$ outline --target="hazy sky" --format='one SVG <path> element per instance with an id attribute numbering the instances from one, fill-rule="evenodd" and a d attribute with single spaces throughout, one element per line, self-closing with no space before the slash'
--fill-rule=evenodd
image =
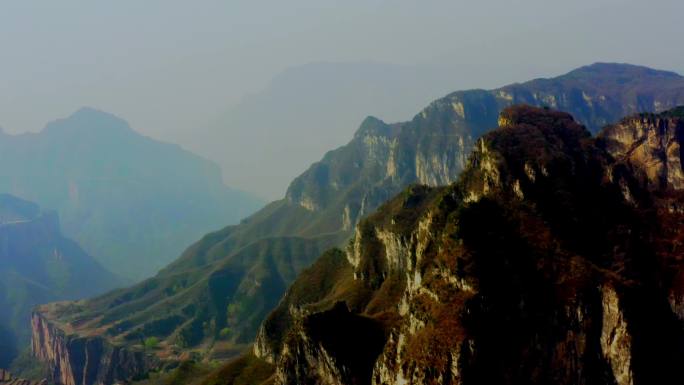
<path id="1" fill-rule="evenodd" d="M 85 105 L 109 111 L 129 121 L 135 129 L 156 138 L 181 143 L 199 127 L 206 126 L 249 94 L 259 93 L 278 72 L 310 62 L 378 62 L 436 68 L 450 75 L 444 82 L 454 88 L 491 87 L 535 77 L 557 75 L 580 65 L 598 61 L 621 61 L 684 72 L 684 45 L 681 41 L 682 0 L 489 0 L 386 0 L 352 0 L 336 1 L 314 0 L 267 1 L 201 0 L 1 0 L 0 5 L 0 126 L 11 132 L 41 129 L 47 121 L 62 117 Z M 284 186 L 258 192 L 270 197 Z M 226 174 L 249 172 L 239 168 L 226 170 Z M 405 116 L 380 116 L 391 121 Z M 239 132 L 232 140 L 239 141 Z"/>

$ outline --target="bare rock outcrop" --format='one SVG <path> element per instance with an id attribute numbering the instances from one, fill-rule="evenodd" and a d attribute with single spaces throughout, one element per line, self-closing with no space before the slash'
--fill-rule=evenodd
<path id="1" fill-rule="evenodd" d="M 329 252 L 296 280 L 279 306 L 261 326 L 254 353 L 275 364 L 277 384 L 498 384 L 629 385 L 682 383 L 678 365 L 684 358 L 682 250 L 684 214 L 676 209 L 684 200 L 679 180 L 682 170 L 678 147 L 684 128 L 674 111 L 655 117 L 636 117 L 609 128 L 598 140 L 566 113 L 528 107 L 517 107 L 503 111 L 500 128 L 479 140 L 460 179 L 448 188 L 410 187 L 359 224 L 347 249 Z"/>

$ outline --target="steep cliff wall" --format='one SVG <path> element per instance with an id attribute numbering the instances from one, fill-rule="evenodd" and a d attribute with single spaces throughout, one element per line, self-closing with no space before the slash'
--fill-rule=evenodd
<path id="1" fill-rule="evenodd" d="M 33 313 L 31 320 L 32 332 L 32 350 L 35 357 L 48 364 L 52 376 L 51 380 L 60 385 L 87 385 L 110 384 L 120 381 L 129 381 L 155 367 L 157 363 L 153 357 L 142 352 L 136 352 L 120 347 L 110 345 L 103 338 L 96 336 L 67 335 L 64 330 L 69 328 L 63 325 L 58 328 L 45 318 L 40 309 Z"/>
<path id="2" fill-rule="evenodd" d="M 676 187 L 682 160 L 676 156 L 683 127 L 673 111 L 658 117 L 633 117 L 610 129 L 597 140 L 567 114 L 525 107 L 504 110 L 499 129 L 480 139 L 460 180 L 450 187 L 434 189 L 415 186 L 393 199 L 357 227 L 356 235 L 346 251 L 330 252 L 297 279 L 277 308 L 262 326 L 253 352 L 276 366 L 276 383 L 349 384 L 578 384 L 625 385 L 682 383 L 678 363 L 684 359 L 684 329 L 681 322 L 682 252 L 677 246 L 682 238 L 682 191 Z"/>
<path id="3" fill-rule="evenodd" d="M 684 190 L 684 173 L 682 169 L 682 145 L 684 141 L 684 106 L 658 115 L 654 114 L 643 114 L 624 119 L 618 123 L 607 127 L 601 132 L 600 139 L 609 153 L 616 158 L 632 166 L 644 183 L 648 184 L 649 188 L 656 191 L 679 191 Z"/>
<path id="4" fill-rule="evenodd" d="M 623 178 L 618 180 L 625 199 L 638 207 L 644 207 L 645 197 L 635 192 L 634 185 L 642 186 L 647 190 L 658 221 L 654 237 L 654 241 L 659 258 L 657 262 L 660 266 L 659 283 L 666 292 L 670 308 L 680 322 L 684 322 L 684 269 L 677 268 L 684 255 L 679 245 L 684 241 L 684 167 L 684 106 L 658 114 L 641 114 L 624 119 L 618 123 L 605 128 L 598 137 L 599 144 L 615 158 L 616 162 L 636 178 L 636 182 L 630 183 Z"/>
<path id="5" fill-rule="evenodd" d="M 292 182 L 287 191 L 287 201 L 310 211 L 319 213 L 326 221 L 315 218 L 305 226 L 314 229 L 323 227 L 330 231 L 349 228 L 411 183 L 439 186 L 453 183 L 467 164 L 467 159 L 478 139 L 496 126 L 500 112 L 509 106 L 525 104 L 541 107 L 545 106 L 570 113 L 593 133 L 597 133 L 602 127 L 629 115 L 641 112 L 661 112 L 684 104 L 684 77 L 677 74 L 638 66 L 604 63 L 597 63 L 554 78 L 534 80 L 490 90 L 470 90 L 454 92 L 429 104 L 410 121 L 392 124 L 370 117 L 365 120 L 349 144 L 331 152 Z"/>

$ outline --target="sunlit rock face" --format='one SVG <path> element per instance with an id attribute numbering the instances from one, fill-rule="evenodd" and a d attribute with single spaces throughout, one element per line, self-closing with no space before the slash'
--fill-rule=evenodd
<path id="1" fill-rule="evenodd" d="M 682 120 L 684 116 L 684 108 L 678 108 L 661 115 L 649 114 L 644 114 L 625 119 L 617 124 L 609 126 L 601 133 L 601 138 L 605 141 L 607 151 L 616 158 L 621 159 L 638 168 L 644 181 L 653 188 L 664 190 L 667 189 L 684 190 L 684 174 L 682 170 L 681 156 L 684 139 L 684 124 Z"/>
<path id="2" fill-rule="evenodd" d="M 479 137 L 495 127 L 505 108 L 518 104 L 546 107 L 569 112 L 592 133 L 596 133 L 604 126 L 629 115 L 641 112 L 661 112 L 684 104 L 684 78 L 674 73 L 624 64 L 597 63 L 577 69 L 559 77 L 509 85 L 495 90 L 478 90 L 458 91 L 434 101 L 408 122 L 389 124 L 372 117 L 365 120 L 349 144 L 330 152 L 320 161 L 292 182 L 287 193 L 288 201 L 315 213 L 332 209 L 338 211 L 336 226 L 349 229 L 348 223 L 355 223 L 411 183 L 440 186 L 454 182 L 467 163 L 468 157 Z"/>
<path id="3" fill-rule="evenodd" d="M 296 280 L 277 308 L 261 326 L 254 353 L 276 365 L 276 383 L 355 384 L 629 384 L 679 384 L 683 378 L 678 365 L 684 358 L 682 251 L 671 246 L 684 238 L 681 206 L 684 195 L 677 181 L 682 169 L 676 146 L 682 128 L 676 111 L 626 119 L 595 138 L 568 114 L 529 107 L 514 107 L 501 113 L 501 127 L 479 139 L 459 180 L 447 187 L 410 187 L 359 224 L 347 249 L 328 252 Z"/>

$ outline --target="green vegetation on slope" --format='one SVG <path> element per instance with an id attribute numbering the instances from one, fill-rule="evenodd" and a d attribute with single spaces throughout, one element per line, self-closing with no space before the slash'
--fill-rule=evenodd
<path id="1" fill-rule="evenodd" d="M 28 346 L 30 334 L 30 313 L 34 306 L 43 303 L 61 300 L 71 300 L 100 294 L 121 284 L 121 280 L 106 270 L 87 254 L 75 243 L 61 234 L 57 216 L 54 212 L 43 211 L 37 205 L 6 194 L 0 194 L 0 310 L 0 367 L 7 367 L 13 358 Z"/>
<path id="2" fill-rule="evenodd" d="M 160 373 L 149 373 L 146 379 L 134 382 L 134 385 L 267 385 L 272 383 L 273 373 L 273 366 L 257 358 L 252 354 L 247 354 L 230 361 L 222 366 L 218 367 L 214 364 L 210 364 L 187 360 L 179 364 L 176 368 Z"/>
<path id="3" fill-rule="evenodd" d="M 104 330 L 107 338 L 115 344 L 154 351 L 167 359 L 179 360 L 185 351 L 194 350 L 218 359 L 225 359 L 236 355 L 250 343 L 260 322 L 277 303 L 280 295 L 300 270 L 307 266 L 335 241 L 324 237 L 313 239 L 283 237 L 264 239 L 237 250 L 224 258 L 199 267 L 191 266 L 162 272 L 156 277 L 126 290 L 118 290 L 89 301 L 56 306 L 55 314 L 62 323 L 78 321 L 75 331 L 84 335 L 95 329 Z M 203 247 L 201 242 L 189 250 L 202 250 L 210 255 L 213 251 Z"/>

